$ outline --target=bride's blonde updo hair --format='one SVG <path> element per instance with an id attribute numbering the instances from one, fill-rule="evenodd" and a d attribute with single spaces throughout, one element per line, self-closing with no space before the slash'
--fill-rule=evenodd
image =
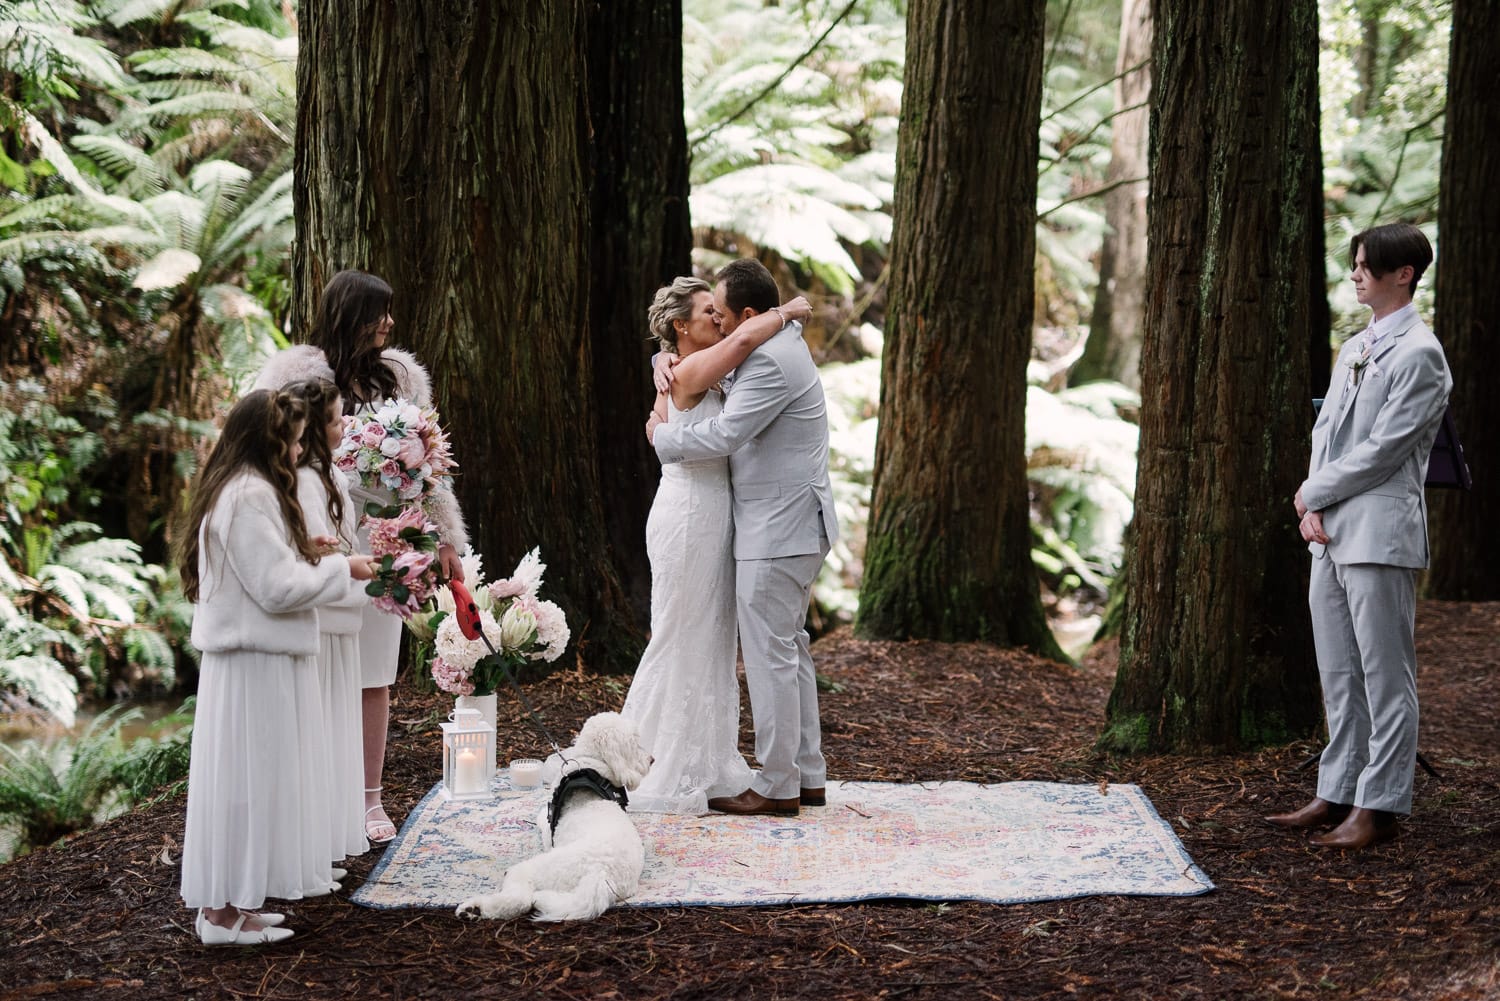
<path id="1" fill-rule="evenodd" d="M 699 292 L 711 291 L 708 283 L 696 277 L 684 276 L 674 279 L 672 283 L 659 289 L 647 311 L 649 331 L 664 351 L 677 352 L 677 332 L 672 324 L 677 320 L 689 321 L 692 314 L 694 296 Z"/>

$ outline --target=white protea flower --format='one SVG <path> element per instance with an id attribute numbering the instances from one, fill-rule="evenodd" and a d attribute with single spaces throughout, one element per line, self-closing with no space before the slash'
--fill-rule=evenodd
<path id="1" fill-rule="evenodd" d="M 537 619 L 530 610 L 517 603 L 507 608 L 500 622 L 501 649 L 507 653 L 521 652 L 536 639 L 537 632 Z"/>

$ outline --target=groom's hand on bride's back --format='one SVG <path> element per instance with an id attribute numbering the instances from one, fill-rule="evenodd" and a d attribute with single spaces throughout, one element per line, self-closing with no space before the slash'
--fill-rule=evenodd
<path id="1" fill-rule="evenodd" d="M 653 411 L 648 418 L 645 427 L 646 435 L 648 442 L 654 446 L 654 434 L 656 427 L 663 423 L 660 417 Z"/>

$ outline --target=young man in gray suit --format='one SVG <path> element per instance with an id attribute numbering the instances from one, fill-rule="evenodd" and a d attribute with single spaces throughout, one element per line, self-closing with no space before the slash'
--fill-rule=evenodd
<path id="1" fill-rule="evenodd" d="M 1433 257 L 1429 242 L 1414 225 L 1392 224 L 1369 229 L 1352 238 L 1353 280 L 1359 301 L 1373 310 L 1370 328 L 1344 345 L 1312 434 L 1311 471 L 1294 498 L 1301 533 L 1313 555 L 1309 600 L 1330 740 L 1321 757 L 1316 799 L 1295 812 L 1266 817 L 1270 823 L 1289 828 L 1337 827 L 1312 838 L 1313 845 L 1358 850 L 1396 837 L 1398 816 L 1410 813 L 1418 723 L 1414 629 L 1416 573 L 1428 564 L 1428 549 L 1424 485 L 1426 464 L 1453 384 L 1441 346 L 1412 305 L 1416 285 Z"/>
<path id="2" fill-rule="evenodd" d="M 801 806 L 823 806 L 826 766 L 822 753 L 816 682 L 805 622 L 812 584 L 838 532 L 828 472 L 828 434 L 824 394 L 819 375 L 796 323 L 789 323 L 738 366 L 719 416 L 692 424 L 661 423 L 653 413 L 646 430 L 663 464 L 728 455 L 733 492 L 738 626 L 755 729 L 755 754 L 761 766 L 750 787 L 736 796 L 709 799 L 709 808 L 730 814 L 798 815 Z M 742 258 L 725 266 L 716 278 L 715 313 L 725 336 L 753 315 L 778 310 L 779 292 L 771 274 L 757 261 Z"/>

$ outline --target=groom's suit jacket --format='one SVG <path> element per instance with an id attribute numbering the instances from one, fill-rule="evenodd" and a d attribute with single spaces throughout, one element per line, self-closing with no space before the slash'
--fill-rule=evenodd
<path id="1" fill-rule="evenodd" d="M 1365 338 L 1352 337 L 1341 350 L 1326 397 L 1313 428 L 1310 472 L 1300 490 L 1305 506 L 1322 514 L 1327 556 L 1337 564 L 1370 563 L 1425 569 L 1429 558 L 1424 485 L 1427 461 L 1453 383 L 1439 342 L 1421 319 L 1414 316 L 1408 324 L 1384 336 L 1354 379 Z M 1321 557 L 1325 547 L 1314 542 L 1309 549 Z"/>
<path id="2" fill-rule="evenodd" d="M 828 470 L 828 433 L 825 400 L 820 378 L 797 324 L 791 323 L 750 354 L 737 370 L 722 412 L 714 418 L 689 424 L 664 423 L 655 428 L 654 447 L 663 464 L 729 455 L 734 499 L 735 558 L 742 561 L 822 553 L 822 535 L 832 544 L 839 536 Z"/>

